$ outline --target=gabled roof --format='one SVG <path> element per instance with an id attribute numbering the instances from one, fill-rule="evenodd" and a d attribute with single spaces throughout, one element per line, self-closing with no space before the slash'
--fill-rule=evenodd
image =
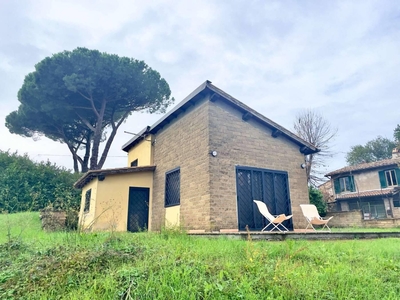
<path id="1" fill-rule="evenodd" d="M 95 178 L 99 178 L 99 180 L 104 180 L 105 176 L 109 175 L 120 174 L 139 172 L 152 171 L 154 171 L 156 167 L 154 166 L 145 166 L 141 167 L 131 167 L 115 168 L 109 169 L 91 170 L 84 174 L 78 181 L 74 183 L 74 187 L 79 189 L 83 187 L 89 182 Z"/>
<path id="2" fill-rule="evenodd" d="M 326 176 L 330 176 L 348 173 L 353 172 L 359 172 L 357 173 L 367 170 L 376 169 L 380 168 L 393 166 L 394 167 L 399 165 L 400 163 L 400 158 L 396 158 L 394 159 L 389 159 L 377 161 L 376 162 L 366 163 L 350 166 L 345 167 L 331 172 L 325 175 Z"/>
<path id="3" fill-rule="evenodd" d="M 247 120 L 251 118 L 269 128 L 273 131 L 272 136 L 277 137 L 280 135 L 284 136 L 299 146 L 301 152 L 306 155 L 321 151 L 318 148 L 302 139 L 288 130 L 269 119 L 213 85 L 212 85 L 210 81 L 206 81 L 196 89 L 182 101 L 153 125 L 145 128 L 137 135 L 122 146 L 122 150 L 127 152 L 149 134 L 156 134 L 158 131 L 181 113 L 185 111 L 193 104 L 208 95 L 210 101 L 223 101 L 237 109 L 243 113 L 243 119 Z"/>

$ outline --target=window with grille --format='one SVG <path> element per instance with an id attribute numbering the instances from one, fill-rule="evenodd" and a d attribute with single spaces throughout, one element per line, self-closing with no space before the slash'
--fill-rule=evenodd
<path id="1" fill-rule="evenodd" d="M 86 190 L 85 197 L 85 201 L 84 212 L 86 213 L 90 211 L 90 207 L 91 195 L 91 190 L 90 188 L 87 192 Z"/>
<path id="2" fill-rule="evenodd" d="M 165 188 L 165 207 L 177 205 L 181 204 L 180 203 L 180 170 L 179 168 L 170 171 L 166 173 Z"/>

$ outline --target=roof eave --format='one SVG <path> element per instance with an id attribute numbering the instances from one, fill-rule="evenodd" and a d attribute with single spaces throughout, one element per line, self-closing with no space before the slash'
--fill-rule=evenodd
<path id="1" fill-rule="evenodd" d="M 74 188 L 79 189 L 83 188 L 85 185 L 91 181 L 96 178 L 104 177 L 109 175 L 126 174 L 138 172 L 151 172 L 155 170 L 156 166 L 143 166 L 139 167 L 129 167 L 117 168 L 109 169 L 91 170 L 84 174 L 81 178 L 76 181 L 73 185 Z"/>
<path id="2" fill-rule="evenodd" d="M 151 126 L 148 126 L 145 128 L 138 134 L 122 146 L 122 150 L 126 152 L 133 146 L 143 138 L 146 133 L 154 133 L 155 130 L 172 116 L 177 115 L 183 108 L 188 103 L 206 89 L 207 85 L 210 81 L 207 80 L 186 97 L 171 110 L 167 113 L 155 123 Z"/>
<path id="3" fill-rule="evenodd" d="M 365 168 L 352 170 L 348 170 L 340 171 L 340 169 L 338 170 L 333 171 L 325 175 L 325 177 L 330 177 L 334 176 L 335 177 L 338 175 L 344 175 L 348 174 L 361 173 L 365 171 L 369 171 L 379 169 L 386 169 L 390 167 L 398 166 L 398 162 L 393 162 L 393 163 L 382 165 L 377 166 L 373 166 Z"/>
<path id="4" fill-rule="evenodd" d="M 213 85 L 210 81 L 207 80 L 198 87 L 175 107 L 150 127 L 148 126 L 142 130 L 139 134 L 132 138 L 132 139 L 122 146 L 122 150 L 126 152 L 142 139 L 144 138 L 146 134 L 156 133 L 160 127 L 162 127 L 164 123 L 168 123 L 170 118 L 176 117 L 181 111 L 185 111 L 187 106 L 189 105 L 197 99 L 202 92 L 205 96 L 208 92 L 210 101 L 216 101 L 216 99 L 223 99 L 229 104 L 242 111 L 245 119 L 245 115 L 249 118 L 253 118 L 257 120 L 268 127 L 273 130 L 273 136 L 276 137 L 281 134 L 299 146 L 299 150 L 302 154 L 307 155 L 316 153 L 320 151 L 318 148 L 297 136 L 288 130 L 257 112 L 222 90 Z M 216 93 L 220 97 L 214 97 Z"/>
<path id="5" fill-rule="evenodd" d="M 207 87 L 213 92 L 218 94 L 229 103 L 242 111 L 244 115 L 247 114 L 254 118 L 258 120 L 262 123 L 280 134 L 277 135 L 283 134 L 287 138 L 298 145 L 302 154 L 307 155 L 315 153 L 320 152 L 320 149 L 302 139 L 285 128 L 276 123 L 254 110 L 230 95 L 221 90 L 215 86 L 210 83 L 212 82 L 207 81 Z"/>

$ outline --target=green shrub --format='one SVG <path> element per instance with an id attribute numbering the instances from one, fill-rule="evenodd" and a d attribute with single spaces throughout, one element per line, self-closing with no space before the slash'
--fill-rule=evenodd
<path id="1" fill-rule="evenodd" d="M 51 204 L 55 207 L 62 209 L 78 209 L 80 202 L 80 191 L 73 189 L 73 184 L 78 178 L 79 174 L 74 174 L 64 168 L 55 165 L 48 161 L 38 163 L 31 160 L 27 155 L 20 155 L 16 152 L 12 153 L 0 150 L 0 212 L 10 212 L 37 211 Z"/>
<path id="2" fill-rule="evenodd" d="M 309 187 L 309 197 L 310 203 L 315 205 L 318 211 L 321 216 L 325 216 L 327 211 L 327 205 L 323 198 L 323 195 L 320 190 L 317 189 L 313 187 Z"/>

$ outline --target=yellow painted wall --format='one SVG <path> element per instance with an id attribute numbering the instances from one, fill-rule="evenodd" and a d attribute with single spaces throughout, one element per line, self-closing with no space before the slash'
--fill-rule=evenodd
<path id="1" fill-rule="evenodd" d="M 165 209 L 165 226 L 168 227 L 178 227 L 180 224 L 180 205 L 176 205 L 176 206 L 169 207 Z"/>
<path id="2" fill-rule="evenodd" d="M 86 184 L 82 190 L 81 199 L 81 203 L 79 217 L 79 225 L 81 229 L 82 230 L 86 230 L 90 229 L 91 226 L 95 217 L 96 205 L 96 201 L 95 201 L 97 194 L 98 181 L 97 178 Z M 85 200 L 85 196 L 86 192 L 90 189 L 91 189 L 91 195 L 90 208 L 89 212 L 84 213 Z"/>
<path id="3" fill-rule="evenodd" d="M 98 181 L 96 178 L 97 187 L 95 195 L 92 188 L 92 194 L 93 202 L 91 203 L 90 220 L 94 224 L 90 227 L 94 231 L 126 231 L 127 229 L 128 206 L 129 194 L 129 187 L 141 187 L 150 188 L 149 203 L 149 215 L 151 215 L 152 192 L 151 192 L 153 184 L 153 174 L 152 170 L 147 172 L 142 172 L 111 175 L 107 175 L 103 181 Z M 82 189 L 82 199 L 81 210 L 83 210 L 84 204 L 84 194 L 92 182 Z M 148 230 L 151 230 L 151 223 L 149 218 Z M 92 213 L 92 207 L 93 209 L 93 216 Z"/>
<path id="4" fill-rule="evenodd" d="M 153 139 L 153 135 L 148 135 L 145 139 L 138 143 L 135 147 L 131 148 L 128 152 L 128 167 L 130 167 L 131 163 L 132 162 L 137 159 L 138 159 L 138 166 L 148 166 L 153 165 L 153 149 L 152 143 Z"/>

